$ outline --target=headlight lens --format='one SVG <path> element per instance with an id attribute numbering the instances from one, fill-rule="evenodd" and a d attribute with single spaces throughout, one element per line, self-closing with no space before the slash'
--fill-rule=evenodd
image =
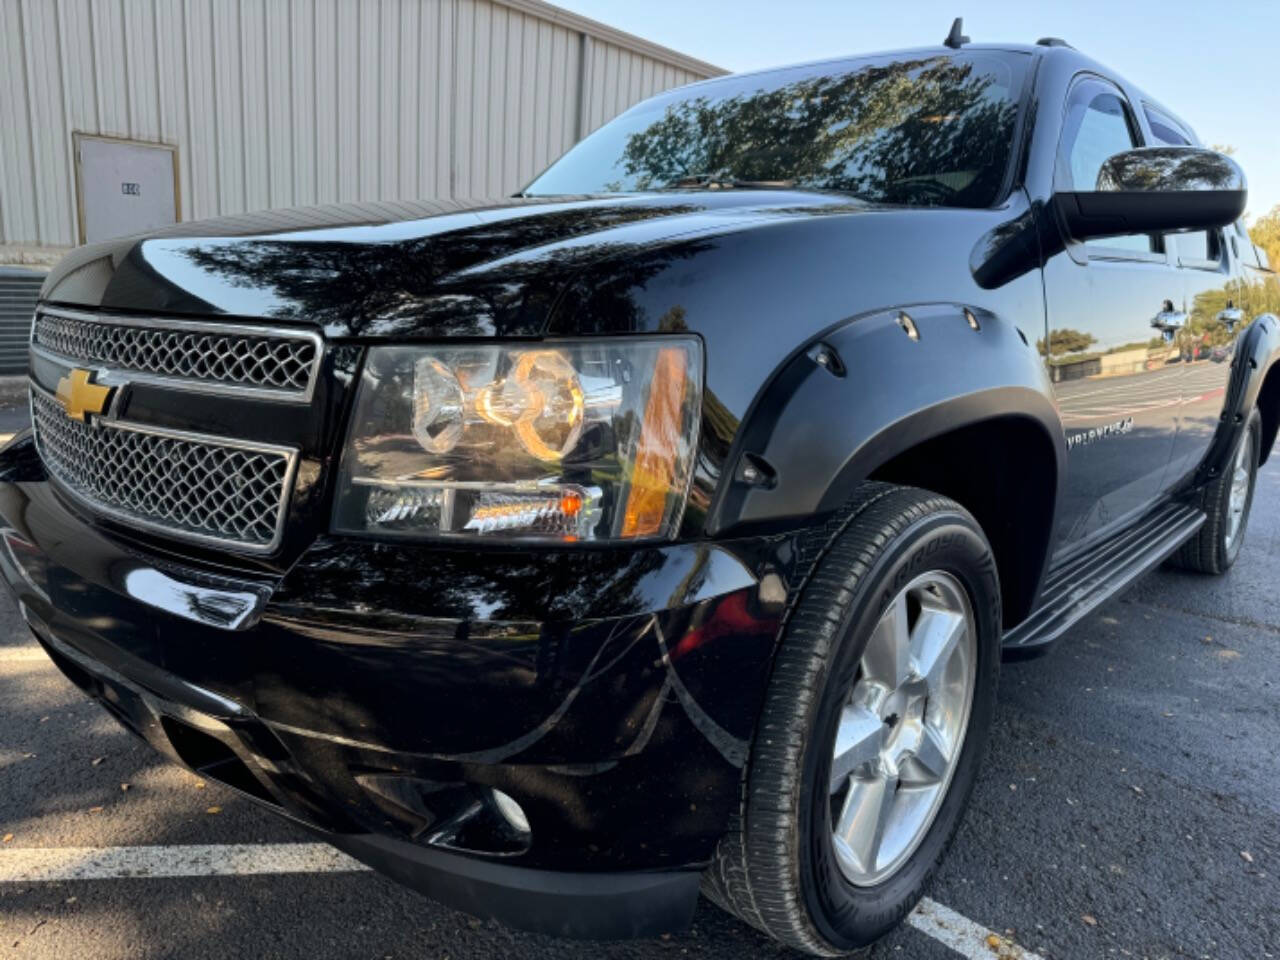
<path id="1" fill-rule="evenodd" d="M 334 525 L 338 531 L 410 536 L 453 536 L 572 541 L 674 537 L 683 514 L 695 453 L 701 401 L 702 354 L 699 340 L 685 337 L 658 340 L 613 338 L 547 344 L 444 347 L 375 347 L 368 352 L 343 459 Z"/>

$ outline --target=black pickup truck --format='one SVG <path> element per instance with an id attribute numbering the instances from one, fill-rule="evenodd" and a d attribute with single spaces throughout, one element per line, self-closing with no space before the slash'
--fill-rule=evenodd
<path id="1" fill-rule="evenodd" d="M 1245 180 L 1233 160 L 1202 148 L 1176 113 L 1056 39 L 1024 47 L 970 45 L 954 34 L 944 46 L 719 78 L 646 100 L 587 137 L 516 197 L 484 202 L 358 204 L 215 220 L 75 250 L 47 278 L 29 349 L 33 426 L 0 454 L 0 567 L 36 637 L 63 672 L 133 732 L 178 761 L 259 801 L 400 880 L 458 908 L 566 937 L 650 936 L 687 923 L 699 892 L 790 946 L 829 956 L 872 942 L 912 909 L 954 834 L 980 766 L 1002 658 L 1040 652 L 1106 598 L 1161 561 L 1222 574 L 1240 553 L 1255 480 L 1280 424 L 1280 291 L 1242 226 Z"/>

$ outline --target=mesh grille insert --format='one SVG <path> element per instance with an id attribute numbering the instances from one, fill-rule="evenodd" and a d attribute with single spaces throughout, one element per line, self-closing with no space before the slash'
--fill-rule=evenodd
<path id="1" fill-rule="evenodd" d="M 74 317 L 42 312 L 37 317 L 33 332 L 33 342 L 48 351 L 77 361 L 158 376 L 279 391 L 283 393 L 304 393 L 309 389 L 319 348 L 314 338 L 271 334 L 115 323 L 105 318 Z"/>
<path id="2" fill-rule="evenodd" d="M 285 452 L 248 449 L 212 438 L 190 439 L 130 429 L 99 419 L 87 424 L 69 418 L 57 401 L 33 389 L 32 411 L 38 449 L 48 471 L 72 492 L 100 511 L 183 535 L 209 539 L 261 549 L 274 547 L 285 502 L 291 455 Z"/>

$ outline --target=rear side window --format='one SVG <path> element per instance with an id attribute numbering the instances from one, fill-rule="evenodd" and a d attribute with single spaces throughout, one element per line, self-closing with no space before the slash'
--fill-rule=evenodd
<path id="1" fill-rule="evenodd" d="M 1236 220 L 1233 228 L 1236 235 L 1232 240 L 1233 246 L 1236 250 L 1241 261 L 1248 266 L 1259 266 L 1258 251 L 1253 243 L 1243 219 Z"/>
<path id="2" fill-rule="evenodd" d="M 1075 88 L 1069 101 L 1067 117 L 1059 150 L 1059 178 L 1067 180 L 1066 188 L 1079 191 L 1095 190 L 1099 173 L 1106 160 L 1115 154 L 1132 149 L 1139 144 L 1136 125 L 1126 104 L 1117 92 L 1110 92 L 1099 81 L 1086 81 Z M 1132 235 L 1087 242 L 1086 247 L 1101 254 L 1105 251 L 1129 251 L 1149 254 L 1157 248 L 1149 235 Z"/>
<path id="3" fill-rule="evenodd" d="M 1190 140 L 1184 135 L 1164 121 L 1160 119 L 1160 115 L 1148 109 L 1147 116 L 1154 137 L 1158 142 L 1169 145 L 1192 145 Z"/>
<path id="4" fill-rule="evenodd" d="M 1197 232 L 1173 234 L 1167 238 L 1178 258 L 1179 263 L 1217 261 L 1220 255 L 1216 232 L 1198 231 Z M 1174 119 L 1149 106 L 1144 106 L 1144 111 L 1154 139 L 1158 144 L 1175 146 L 1184 145 L 1189 146 L 1194 145 L 1193 136 Z"/>

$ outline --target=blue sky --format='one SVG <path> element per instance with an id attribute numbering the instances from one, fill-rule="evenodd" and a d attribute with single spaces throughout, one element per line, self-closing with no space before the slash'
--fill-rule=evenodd
<path id="1" fill-rule="evenodd" d="M 1042 36 L 1057 36 L 1130 79 L 1189 122 L 1206 144 L 1232 144 L 1250 182 L 1249 214 L 1255 218 L 1280 202 L 1280 0 L 1163 0 L 1157 3 L 1089 0 L 1054 4 L 1024 0 L 991 0 L 965 3 L 912 0 L 647 0 L 623 3 L 612 0 L 552 0 L 563 7 L 733 71 L 752 69 L 857 53 L 940 43 L 956 14 L 965 16 L 965 32 L 976 42 L 1031 42 Z"/>

